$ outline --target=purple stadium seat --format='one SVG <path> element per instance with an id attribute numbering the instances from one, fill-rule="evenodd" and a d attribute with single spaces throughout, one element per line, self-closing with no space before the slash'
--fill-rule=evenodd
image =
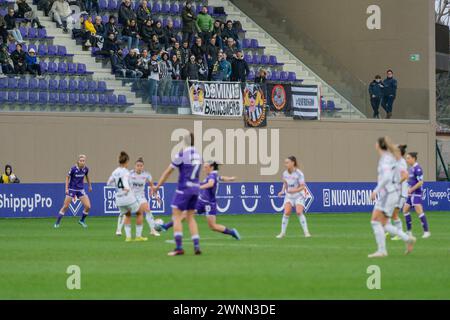
<path id="1" fill-rule="evenodd" d="M 57 91 L 58 89 L 58 81 L 55 79 L 51 79 L 50 78 L 49 83 L 48 89 L 51 91 Z"/>
<path id="2" fill-rule="evenodd" d="M 114 0 L 110 0 L 108 1 L 108 5 L 107 7 L 108 11 L 112 11 L 116 10 L 117 6 L 117 2 Z"/>
<path id="3" fill-rule="evenodd" d="M 268 71 L 266 76 L 266 80 L 268 81 L 272 80 L 272 72 Z"/>
<path id="4" fill-rule="evenodd" d="M 251 40 L 246 38 L 244 38 L 242 42 L 242 47 L 243 49 L 248 48 L 252 47 L 251 46 Z"/>
<path id="5" fill-rule="evenodd" d="M 44 39 L 48 37 L 47 34 L 47 32 L 45 28 L 41 28 L 43 29 L 38 29 L 38 38 L 40 39 Z"/>
<path id="6" fill-rule="evenodd" d="M 85 64 L 81 64 L 79 63 L 76 68 L 76 72 L 78 75 L 82 75 L 86 74 L 86 66 Z"/>
<path id="7" fill-rule="evenodd" d="M 34 28 L 29 28 L 28 31 L 28 38 L 33 39 L 38 38 L 38 29 Z"/>
<path id="8" fill-rule="evenodd" d="M 22 47 L 23 51 L 27 52 L 28 50 L 28 46 L 26 44 L 22 44 Z"/>
<path id="9" fill-rule="evenodd" d="M 30 78 L 28 84 L 28 89 L 31 90 L 37 90 L 39 87 L 39 83 L 37 79 L 35 78 Z"/>
<path id="10" fill-rule="evenodd" d="M 98 82 L 98 86 L 97 90 L 100 92 L 105 92 L 107 91 L 106 82 L 104 81 L 100 81 Z"/>
<path id="11" fill-rule="evenodd" d="M 46 105 L 48 102 L 48 93 L 46 91 L 42 91 L 40 92 L 39 93 L 39 104 Z"/>
<path id="12" fill-rule="evenodd" d="M 30 91 L 29 94 L 28 98 L 28 102 L 30 105 L 34 105 L 38 103 L 38 92 L 34 91 Z"/>
<path id="13" fill-rule="evenodd" d="M 154 3 L 152 7 L 152 13 L 160 13 L 161 11 L 161 5 L 158 3 Z"/>
<path id="14" fill-rule="evenodd" d="M 79 95 L 79 99 L 78 103 L 82 105 L 86 105 L 88 102 L 88 98 L 87 94 L 83 93 L 80 93 Z"/>
<path id="15" fill-rule="evenodd" d="M 88 89 L 88 85 L 87 81 L 81 80 L 79 80 L 78 85 L 78 91 L 83 92 L 87 91 Z"/>
<path id="16" fill-rule="evenodd" d="M 259 44 L 257 39 L 251 39 L 250 47 L 254 49 L 255 49 L 259 48 Z"/>
<path id="17" fill-rule="evenodd" d="M 171 96 L 170 99 L 170 105 L 177 106 L 180 104 L 180 100 L 179 97 L 175 96 Z"/>
<path id="18" fill-rule="evenodd" d="M 104 11 L 105 10 L 106 10 L 108 6 L 108 2 L 105 0 L 99 0 L 99 6 L 100 10 Z"/>
<path id="19" fill-rule="evenodd" d="M 57 55 L 60 56 L 65 56 L 67 55 L 67 51 L 65 46 L 57 46 Z"/>
<path id="20" fill-rule="evenodd" d="M 277 57 L 273 55 L 270 55 L 269 58 L 269 64 L 272 65 L 279 65 L 278 60 L 277 62 Z"/>
<path id="21" fill-rule="evenodd" d="M 118 95 L 118 105 L 122 106 L 126 106 L 128 104 L 126 98 L 126 96 L 124 95 Z"/>
<path id="22" fill-rule="evenodd" d="M 19 30 L 21 34 L 22 38 L 26 38 L 28 35 L 28 31 L 26 27 L 21 26 L 20 28 L 19 26 Z"/>
<path id="23" fill-rule="evenodd" d="M 26 91 L 19 91 L 18 96 L 18 102 L 21 104 L 26 104 L 28 101 L 28 92 Z"/>
<path id="24" fill-rule="evenodd" d="M 18 85 L 18 80 L 14 78 L 8 78 L 8 89 L 17 89 Z"/>
<path id="25" fill-rule="evenodd" d="M 8 46 L 8 52 L 11 53 L 15 50 L 16 46 L 14 43 L 10 43 Z"/>
<path id="26" fill-rule="evenodd" d="M 173 15 L 178 15 L 179 11 L 179 5 L 176 3 L 172 3 L 170 6 L 170 14 Z"/>
<path id="27" fill-rule="evenodd" d="M 162 26 L 165 27 L 166 27 L 168 23 L 168 19 L 167 18 L 163 18 L 162 22 Z"/>
<path id="28" fill-rule="evenodd" d="M 181 28 L 181 21 L 179 19 L 175 19 L 173 20 L 174 24 L 174 28 L 177 30 Z"/>
<path id="29" fill-rule="evenodd" d="M 47 73 L 48 71 L 48 66 L 46 62 L 42 61 L 40 61 L 39 64 L 40 64 L 41 72 L 43 73 Z"/>
<path id="30" fill-rule="evenodd" d="M 63 92 L 60 92 L 59 95 L 59 104 L 65 105 L 66 103 L 67 105 L 68 99 L 67 93 Z"/>
<path id="31" fill-rule="evenodd" d="M 63 79 L 60 79 L 58 85 L 58 89 L 61 91 L 66 91 L 68 87 L 68 85 L 67 80 Z"/>
<path id="32" fill-rule="evenodd" d="M 248 80 L 253 81 L 255 78 L 255 72 L 252 70 L 251 70 L 248 76 Z"/>
<path id="33" fill-rule="evenodd" d="M 48 52 L 47 50 L 47 46 L 44 44 L 40 44 L 38 45 L 38 49 L 37 51 L 39 56 L 46 56 Z"/>
<path id="34" fill-rule="evenodd" d="M 9 103 L 13 103 L 17 102 L 17 91 L 9 91 L 8 94 L 8 101 Z"/>
<path id="35" fill-rule="evenodd" d="M 95 81 L 89 81 L 88 84 L 87 91 L 91 93 L 93 93 L 97 91 L 97 82 Z"/>
<path id="36" fill-rule="evenodd" d="M 268 65 L 269 63 L 269 57 L 266 55 L 261 55 L 261 59 L 260 63 L 263 65 Z"/>
<path id="37" fill-rule="evenodd" d="M 39 90 L 44 91 L 45 89 L 45 92 L 48 88 L 48 83 L 46 79 L 39 79 Z"/>
<path id="38" fill-rule="evenodd" d="M 244 60 L 249 64 L 252 64 L 252 56 L 249 54 L 245 54 L 244 56 Z"/>
<path id="39" fill-rule="evenodd" d="M 69 96 L 68 103 L 71 105 L 76 105 L 78 101 L 78 97 L 76 93 L 71 92 L 70 94 L 69 92 Z"/>
<path id="40" fill-rule="evenodd" d="M 59 100 L 58 97 L 58 93 L 56 92 L 50 92 L 49 95 L 49 103 L 52 104 L 58 104 Z"/>
<path id="41" fill-rule="evenodd" d="M 153 108 L 158 107 L 159 103 L 160 103 L 159 98 L 159 96 L 152 96 L 151 99 L 151 104 Z"/>
<path id="42" fill-rule="evenodd" d="M 98 97 L 98 104 L 103 106 L 107 105 L 107 98 L 105 94 L 100 94 Z"/>
<path id="43" fill-rule="evenodd" d="M 68 90 L 72 92 L 76 92 L 78 89 L 78 84 L 76 80 L 72 79 L 69 80 Z"/>
<path id="44" fill-rule="evenodd" d="M 67 65 L 68 69 L 67 67 L 67 72 L 68 74 L 73 75 L 77 73 L 77 65 L 74 63 L 68 63 Z"/>
<path id="45" fill-rule="evenodd" d="M 105 25 L 109 20 L 109 17 L 107 15 L 103 15 L 105 16 L 102 16 L 102 21 Z"/>
<path id="46" fill-rule="evenodd" d="M 184 107 L 189 105 L 189 101 L 187 97 L 185 96 L 181 96 L 181 102 L 180 100 L 181 106 L 183 106 Z"/>
<path id="47" fill-rule="evenodd" d="M 161 9 L 161 13 L 165 14 L 169 14 L 170 12 L 170 4 L 166 2 L 164 4 L 163 2 Z"/>
<path id="48" fill-rule="evenodd" d="M 271 80 L 274 81 L 279 81 L 280 79 L 280 72 L 278 71 L 273 71 L 271 75 Z"/>
<path id="49" fill-rule="evenodd" d="M 295 82 L 297 80 L 296 73 L 294 72 L 289 72 L 288 75 L 288 81 L 293 82 Z"/>
<path id="50" fill-rule="evenodd" d="M 252 59 L 252 63 L 256 65 L 259 65 L 261 63 L 261 59 L 259 55 L 253 55 Z"/>
<path id="51" fill-rule="evenodd" d="M 117 105 L 117 96 L 113 94 L 111 94 L 107 96 L 108 101 L 108 105 L 114 106 Z"/>
<path id="52" fill-rule="evenodd" d="M 288 72 L 284 71 L 282 71 L 280 75 L 280 81 L 288 81 Z"/>
<path id="53" fill-rule="evenodd" d="M 28 88 L 28 84 L 26 80 L 27 79 L 22 78 L 18 80 L 18 83 L 17 88 L 20 90 L 26 90 Z"/>
<path id="54" fill-rule="evenodd" d="M 334 101 L 330 100 L 328 100 L 327 102 L 326 100 L 326 105 L 328 110 L 335 110 L 335 105 Z"/>
<path id="55" fill-rule="evenodd" d="M 97 95 L 92 93 L 90 93 L 88 97 L 89 104 L 93 105 L 97 104 L 98 100 L 97 99 Z"/>
<path id="56" fill-rule="evenodd" d="M 1 109 L 4 105 L 4 104 L 7 100 L 7 92 L 5 91 L 0 91 L 0 107 Z"/>
<path id="57" fill-rule="evenodd" d="M 0 88 L 5 89 L 8 87 L 8 78 L 0 78 Z"/>
<path id="58" fill-rule="evenodd" d="M 57 54 L 57 46 L 55 45 L 50 45 L 47 47 L 48 53 L 48 55 L 51 56 L 56 56 Z"/>
<path id="59" fill-rule="evenodd" d="M 57 68 L 57 73 L 62 74 L 66 74 L 67 70 L 67 64 L 63 62 L 59 62 Z M 51 61 L 49 64 L 50 67 L 50 65 Z M 51 68 L 49 67 L 49 69 Z"/>

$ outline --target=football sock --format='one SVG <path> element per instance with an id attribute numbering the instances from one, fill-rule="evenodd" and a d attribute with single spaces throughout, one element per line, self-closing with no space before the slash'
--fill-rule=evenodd
<path id="1" fill-rule="evenodd" d="M 142 224 L 140 225 L 136 225 L 136 236 L 137 238 L 142 237 L 143 226 Z"/>
<path id="2" fill-rule="evenodd" d="M 302 214 L 298 216 L 300 224 L 304 232 L 304 233 L 308 233 L 309 232 L 308 229 L 306 218 L 304 214 Z"/>
<path id="3" fill-rule="evenodd" d="M 221 233 L 228 235 L 232 235 L 235 233 L 233 231 L 225 227 L 225 230 Z"/>
<path id="4" fill-rule="evenodd" d="M 123 228 L 124 220 L 125 216 L 123 215 L 119 215 L 118 220 L 117 227 L 117 231 L 121 232 L 122 228 Z"/>
<path id="5" fill-rule="evenodd" d="M 57 219 L 56 224 L 60 224 L 61 220 L 64 216 L 64 214 L 60 212 L 59 213 Z"/>
<path id="6" fill-rule="evenodd" d="M 173 227 L 173 221 L 171 221 L 167 223 L 163 225 L 162 224 L 162 228 L 164 228 L 166 230 L 171 229 L 169 228 Z"/>
<path id="7" fill-rule="evenodd" d="M 124 227 L 126 235 L 126 238 L 130 238 L 132 237 L 131 232 L 131 224 L 125 224 Z"/>
<path id="8" fill-rule="evenodd" d="M 84 211 L 80 220 L 82 222 L 86 221 L 85 220 L 88 215 L 89 214 L 85 212 Z"/>
<path id="9" fill-rule="evenodd" d="M 199 235 L 193 235 L 191 239 L 192 239 L 194 247 L 195 250 L 199 250 L 200 246 L 199 248 Z"/>
<path id="10" fill-rule="evenodd" d="M 155 229 L 154 228 L 155 223 L 154 222 L 154 218 L 152 214 L 153 213 L 147 212 L 145 215 L 146 220 L 151 230 Z"/>
<path id="11" fill-rule="evenodd" d="M 174 232 L 174 238 L 176 245 L 176 250 L 182 250 L 182 239 L 183 235 L 182 232 Z"/>
<path id="12" fill-rule="evenodd" d="M 381 252 L 384 253 L 386 252 L 385 239 L 385 233 L 383 228 L 380 222 L 376 221 L 372 221 L 371 223 L 372 227 L 375 237 L 377 244 L 377 248 L 378 246 L 377 252 Z"/>
<path id="13" fill-rule="evenodd" d="M 429 230 L 429 228 L 427 220 L 425 213 L 423 213 L 419 215 L 419 218 L 421 222 L 424 232 L 428 232 Z"/>
<path id="14" fill-rule="evenodd" d="M 409 213 L 404 213 L 405 221 L 407 229 L 407 231 L 411 231 L 412 229 L 412 219 L 410 213 L 408 212 Z"/>
<path id="15" fill-rule="evenodd" d="M 393 235 L 398 235 L 402 240 L 406 242 L 409 238 L 409 237 L 406 233 L 389 223 L 384 226 L 384 230 L 387 232 L 392 236 Z"/>
<path id="16" fill-rule="evenodd" d="M 281 233 L 285 234 L 286 232 L 289 220 L 289 216 L 287 216 L 283 214 L 281 228 Z"/>
<path id="17" fill-rule="evenodd" d="M 400 218 L 398 219 L 393 221 L 393 224 L 397 229 L 402 230 L 403 230 L 402 222 Z"/>

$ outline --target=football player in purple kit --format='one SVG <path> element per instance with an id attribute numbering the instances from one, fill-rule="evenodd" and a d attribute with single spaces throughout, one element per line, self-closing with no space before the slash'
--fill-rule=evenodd
<path id="1" fill-rule="evenodd" d="M 194 146 L 194 135 L 191 133 L 184 138 L 185 146 L 174 158 L 168 168 L 164 171 L 155 188 L 156 193 L 177 167 L 179 171 L 179 175 L 177 188 L 172 203 L 172 219 L 174 223 L 173 227 L 174 231 L 174 238 L 176 245 L 176 249 L 168 253 L 169 256 L 183 255 L 184 251 L 182 246 L 183 230 L 182 220 L 186 219 L 188 223 L 194 246 L 195 254 L 197 255 L 201 254 L 199 243 L 199 238 L 198 227 L 195 218 L 195 211 L 200 189 L 199 174 L 202 163 L 202 159 L 200 155 L 196 150 Z"/>
<path id="2" fill-rule="evenodd" d="M 76 165 L 71 168 L 68 173 L 66 177 L 65 184 L 65 198 L 63 206 L 60 210 L 58 216 L 56 223 L 54 224 L 54 228 L 59 228 L 61 220 L 69 207 L 70 203 L 73 199 L 79 199 L 81 202 L 84 208 L 82 216 L 78 223 L 85 228 L 87 228 L 85 221 L 91 207 L 89 198 L 84 189 L 84 179 L 86 179 L 88 186 L 88 191 L 91 192 L 92 188 L 91 182 L 88 175 L 89 171 L 88 167 L 86 165 L 86 155 L 81 154 L 83 155 L 79 155 Z"/>
<path id="3" fill-rule="evenodd" d="M 428 222 L 422 205 L 422 195 L 423 189 L 422 187 L 424 182 L 423 177 L 423 171 L 421 166 L 417 162 L 417 152 L 409 152 L 406 157 L 406 161 L 409 166 L 408 172 L 409 174 L 408 184 L 409 188 L 408 193 L 408 199 L 403 209 L 408 234 L 412 234 L 412 219 L 409 212 L 411 207 L 415 207 L 414 208 L 421 222 L 423 229 L 424 233 L 422 238 L 429 238 L 431 235 L 429 228 Z"/>
<path id="4" fill-rule="evenodd" d="M 231 229 L 216 223 L 217 206 L 216 195 L 219 181 L 230 182 L 236 179 L 235 177 L 219 176 L 218 171 L 219 165 L 215 162 L 209 162 L 204 164 L 203 168 L 207 176 L 202 182 L 200 186 L 200 192 L 196 207 L 197 214 L 206 214 L 206 216 L 209 228 L 213 231 L 219 232 L 233 237 L 237 240 L 241 239 L 239 232 L 235 228 Z M 173 220 L 167 223 L 158 227 L 165 231 L 173 226 Z"/>

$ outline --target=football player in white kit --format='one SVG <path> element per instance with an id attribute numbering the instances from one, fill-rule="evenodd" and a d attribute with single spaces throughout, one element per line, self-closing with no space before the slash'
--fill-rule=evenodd
<path id="1" fill-rule="evenodd" d="M 126 236 L 126 242 L 132 242 L 131 229 L 131 214 L 136 214 L 136 236 L 135 241 L 147 241 L 147 237 L 142 237 L 143 223 L 143 212 L 134 193 L 129 184 L 129 177 L 130 173 L 128 169 L 129 157 L 127 153 L 122 151 L 119 157 L 119 167 L 115 169 L 108 180 L 107 185 L 115 187 L 115 201 L 121 216 L 125 214 L 124 225 Z"/>
<path id="2" fill-rule="evenodd" d="M 148 201 L 145 195 L 145 187 L 147 183 L 153 195 L 154 187 L 152 177 L 150 173 L 144 170 L 144 162 L 141 156 L 135 163 L 135 169 L 130 171 L 130 176 L 129 180 L 131 188 L 135 195 L 137 199 L 140 206 L 141 211 L 144 211 L 145 217 L 150 229 L 150 235 L 157 236 L 161 236 L 155 229 L 155 225 L 154 218 L 151 212 Z M 122 233 L 122 229 L 125 216 L 119 214 L 116 235 L 120 236 Z"/>
<path id="3" fill-rule="evenodd" d="M 287 171 L 286 169 L 283 173 L 282 179 L 283 181 L 283 187 L 278 196 L 285 195 L 284 206 L 284 213 L 282 218 L 281 233 L 276 237 L 280 239 L 285 237 L 290 215 L 294 207 L 297 214 L 304 233 L 305 237 L 311 237 L 308 228 L 306 218 L 304 214 L 305 204 L 308 195 L 307 192 L 304 175 L 297 167 L 297 159 L 293 155 L 284 160 Z"/>
<path id="4" fill-rule="evenodd" d="M 396 169 L 397 161 L 394 156 L 396 152 L 396 148 L 386 136 L 378 139 L 376 145 L 376 149 L 380 157 L 378 164 L 378 183 L 371 195 L 371 200 L 376 202 L 372 213 L 371 224 L 375 237 L 378 248 L 375 253 L 368 255 L 369 258 L 379 258 L 387 256 L 385 232 L 389 232 L 392 236 L 398 235 L 406 244 L 406 254 L 411 252 L 415 243 L 416 239 L 395 227 L 389 222 L 392 216 L 395 208 L 398 204 L 400 192 L 396 174 Z M 377 194 L 379 198 L 377 200 Z"/>

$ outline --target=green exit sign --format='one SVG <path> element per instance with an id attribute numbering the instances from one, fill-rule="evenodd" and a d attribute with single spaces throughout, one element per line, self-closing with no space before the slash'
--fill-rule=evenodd
<path id="1" fill-rule="evenodd" d="M 409 60 L 413 62 L 416 62 L 420 61 L 421 57 L 420 54 L 412 54 L 411 53 L 410 58 Z"/>

